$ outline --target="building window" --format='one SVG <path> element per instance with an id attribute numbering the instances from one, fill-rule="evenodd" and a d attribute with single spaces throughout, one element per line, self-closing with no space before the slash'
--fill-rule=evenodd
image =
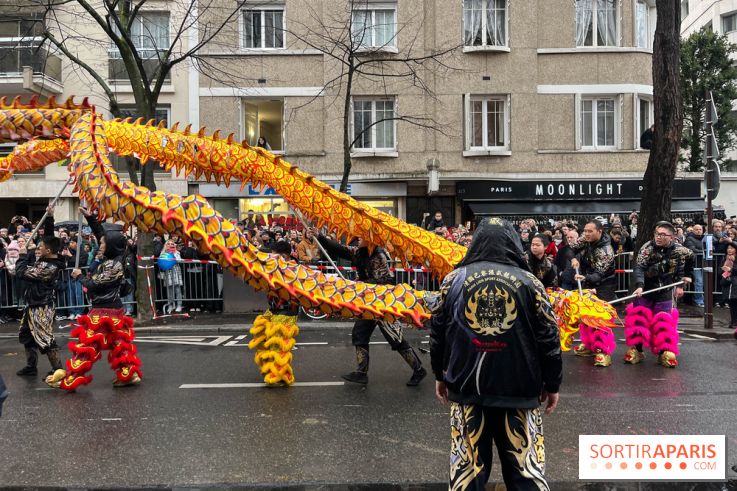
<path id="1" fill-rule="evenodd" d="M 395 135 L 395 103 L 393 99 L 380 99 L 376 100 L 360 99 L 353 99 L 353 149 L 357 151 L 386 151 L 395 150 L 396 146 Z"/>
<path id="2" fill-rule="evenodd" d="M 686 18 L 689 14 L 689 0 L 681 0 L 681 18 L 682 20 Z"/>
<path id="3" fill-rule="evenodd" d="M 509 150 L 509 96 L 476 96 L 466 95 L 466 150 L 475 151 L 482 151 Z"/>
<path id="4" fill-rule="evenodd" d="M 61 81 L 61 59 L 45 48 L 43 34 L 44 28 L 42 20 L 29 19 L 11 20 L 7 17 L 0 22 L 0 76 L 18 77 L 22 75 L 25 67 L 31 67 L 34 75 L 44 75 L 56 81 Z"/>
<path id="5" fill-rule="evenodd" d="M 580 137 L 581 148 L 587 150 L 612 149 L 617 148 L 617 128 L 618 114 L 616 100 L 615 98 L 603 97 L 601 98 L 588 98 L 581 100 L 580 111 Z"/>
<path id="6" fill-rule="evenodd" d="M 267 150 L 277 153 L 281 153 L 285 150 L 284 146 L 283 123 L 284 103 L 284 99 L 255 99 L 242 99 L 242 105 L 244 120 L 243 128 L 245 133 L 243 137 L 250 145 L 255 146 L 261 146 Z M 263 138 L 264 142 L 259 145 L 259 138 Z"/>
<path id="7" fill-rule="evenodd" d="M 583 46 L 601 47 L 605 46 L 618 46 L 617 0 L 576 0 L 576 46 Z"/>
<path id="8" fill-rule="evenodd" d="M 284 38 L 284 34 L 286 29 L 284 11 L 283 7 L 279 8 L 275 7 L 266 9 L 251 9 L 243 11 L 243 36 L 242 40 L 244 48 L 272 48 L 276 49 L 285 47 Z"/>
<path id="9" fill-rule="evenodd" d="M 722 17 L 722 29 L 724 34 L 731 32 L 737 31 L 737 12 L 736 12 Z"/>
<path id="10" fill-rule="evenodd" d="M 170 123 L 170 108 L 165 106 L 155 108 L 153 123 L 158 124 L 163 121 L 166 127 L 168 127 Z M 126 174 L 128 169 L 126 158 L 111 153 L 110 159 L 114 167 L 117 172 Z M 121 110 L 121 118 L 131 118 L 136 121 L 139 117 L 135 107 L 123 107 Z M 156 165 L 154 172 L 159 173 L 164 173 L 168 174 L 169 172 L 165 170 L 154 161 L 150 160 L 146 165 Z M 141 167 L 140 162 L 136 161 L 135 168 L 136 171 L 140 171 Z"/>
<path id="11" fill-rule="evenodd" d="M 396 48 L 396 5 L 392 6 L 386 5 L 381 8 L 355 9 L 352 12 L 352 24 L 351 28 L 353 44 L 361 48 Z"/>
<path id="12" fill-rule="evenodd" d="M 646 130 L 651 127 L 654 121 L 654 111 L 652 99 L 640 96 L 636 99 L 637 103 L 637 128 L 638 132 L 635 146 L 639 148 L 639 139 Z"/>
<path id="13" fill-rule="evenodd" d="M 656 23 L 656 9 L 654 4 L 654 0 L 637 0 L 635 15 L 636 15 L 635 26 L 636 46 L 641 48 L 652 49 L 653 45 L 654 35 Z"/>
<path id="14" fill-rule="evenodd" d="M 132 43 L 142 60 L 144 71 L 149 78 L 155 75 L 170 46 L 169 19 L 169 13 L 163 12 L 147 12 L 137 14 L 132 23 L 130 33 Z M 109 80 L 114 81 L 129 82 L 129 76 L 121 58 L 119 50 L 113 45 L 109 51 Z M 170 73 L 168 73 L 165 80 L 170 82 Z"/>
<path id="15" fill-rule="evenodd" d="M 507 46 L 507 0 L 464 0 L 463 8 L 464 36 L 464 46 Z"/>

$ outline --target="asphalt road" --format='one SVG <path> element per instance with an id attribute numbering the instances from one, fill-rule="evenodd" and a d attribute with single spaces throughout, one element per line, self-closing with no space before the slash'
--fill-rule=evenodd
<path id="1" fill-rule="evenodd" d="M 370 383 L 366 388 L 342 382 L 339 375 L 354 366 L 349 329 L 308 327 L 299 335 L 294 366 L 297 381 L 317 384 L 273 389 L 262 386 L 244 335 L 213 332 L 141 335 L 138 343 L 145 379 L 139 387 L 112 389 L 113 374 L 103 359 L 95 366 L 93 383 L 71 394 L 49 389 L 39 379 L 18 378 L 14 372 L 24 364 L 22 348 L 10 333 L 0 336 L 0 369 L 11 392 L 0 421 L 0 486 L 123 487 L 287 486 L 291 484 L 333 486 L 393 484 L 442 487 L 446 478 L 449 443 L 447 409 L 435 400 L 430 377 L 415 389 L 404 386 L 411 370 L 385 344 L 372 345 Z M 651 355 L 642 366 L 626 366 L 620 363 L 624 350 L 620 342 L 613 367 L 595 370 L 590 361 L 565 354 L 562 398 L 558 411 L 544 420 L 548 476 L 555 489 L 567 489 L 577 481 L 578 434 L 727 434 L 729 478 L 737 478 L 731 467 L 737 463 L 737 362 L 735 342 L 707 340 L 684 335 L 679 368 L 670 370 L 657 366 Z M 426 347 L 425 333 L 409 332 L 413 345 Z M 493 479 L 501 482 L 501 472 L 495 467 Z M 38 367 L 45 372 L 48 363 L 43 357 Z"/>

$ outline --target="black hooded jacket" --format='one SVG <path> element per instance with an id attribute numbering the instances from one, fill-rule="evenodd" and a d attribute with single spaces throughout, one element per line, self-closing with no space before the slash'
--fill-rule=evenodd
<path id="1" fill-rule="evenodd" d="M 446 382 L 450 399 L 459 403 L 508 408 L 534 408 L 540 405 L 539 397 L 543 389 L 551 393 L 558 392 L 562 377 L 562 362 L 558 329 L 548 297 L 539 281 L 530 273 L 518 236 L 508 223 L 488 217 L 481 222 L 465 257 L 454 271 L 449 274 L 442 283 L 440 300 L 432 309 L 433 314 L 429 322 L 432 369 L 437 380 Z"/>
<path id="2" fill-rule="evenodd" d="M 45 259 L 35 257 L 35 251 L 31 250 L 26 256 L 20 256 L 16 265 L 16 279 L 23 282 L 22 290 L 26 306 L 33 307 L 56 305 L 56 292 L 60 289 L 61 275 L 65 265 L 64 260 L 58 257 Z"/>
<path id="3" fill-rule="evenodd" d="M 118 309 L 124 307 L 121 298 L 121 286 L 125 281 L 124 266 L 124 258 L 128 241 L 122 233 L 114 231 L 106 232 L 95 216 L 88 216 L 87 220 L 90 227 L 98 240 L 105 239 L 105 245 L 104 258 L 91 275 L 81 278 L 82 285 L 86 289 L 92 308 Z"/>

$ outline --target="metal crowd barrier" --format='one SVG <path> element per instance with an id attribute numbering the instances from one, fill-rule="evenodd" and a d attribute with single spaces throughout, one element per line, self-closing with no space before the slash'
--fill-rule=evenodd
<path id="1" fill-rule="evenodd" d="M 626 296 L 634 289 L 631 283 L 633 275 L 634 259 L 633 253 L 629 252 L 615 255 L 615 274 L 617 281 L 617 288 L 616 293 L 618 297 Z M 684 294 L 699 296 L 697 298 L 699 303 L 703 302 L 704 289 L 703 284 L 704 278 L 703 274 L 704 264 L 704 258 L 703 254 L 695 254 L 694 259 L 694 282 L 685 289 Z M 714 287 L 713 291 L 715 302 L 721 303 L 722 288 L 721 285 L 721 267 L 724 262 L 724 253 L 714 253 L 712 262 L 713 266 L 713 273 L 712 278 Z"/>

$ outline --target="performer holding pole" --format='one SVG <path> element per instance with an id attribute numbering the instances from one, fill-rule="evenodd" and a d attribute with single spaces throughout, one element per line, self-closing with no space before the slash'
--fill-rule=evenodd
<path id="1" fill-rule="evenodd" d="M 679 335 L 677 329 L 679 314 L 673 303 L 673 296 L 679 298 L 683 296 L 683 283 L 691 283 L 693 276 L 693 252 L 674 241 L 675 229 L 671 222 L 661 221 L 656 224 L 654 239 L 644 244 L 637 255 L 634 271 L 636 289 L 633 293 L 637 299 L 626 308 L 625 327 L 626 343 L 629 347 L 624 358 L 625 363 L 634 365 L 644 361 L 643 348 L 650 348 L 653 353 L 658 356 L 658 363 L 665 367 L 672 368 L 677 365 Z"/>
<path id="2" fill-rule="evenodd" d="M 129 293 L 130 285 L 125 279 L 124 267 L 127 250 L 127 239 L 122 233 L 115 231 L 106 232 L 93 213 L 80 208 L 99 243 L 100 261 L 91 277 L 82 277 L 81 282 L 87 290 L 91 305 L 88 315 L 79 317 L 77 326 L 70 333 L 71 337 L 78 337 L 78 343 L 70 342 L 69 347 L 73 354 L 73 358 L 67 361 L 68 374 L 61 369 L 46 379 L 48 385 L 72 391 L 81 385 L 90 383 L 93 377 L 87 374 L 95 362 L 101 358 L 101 350 L 110 349 L 109 361 L 117 376 L 112 385 L 116 387 L 139 384 L 141 380 L 140 360 L 136 354 L 137 350 L 133 342 L 135 336 L 132 319 L 125 315 L 121 298 Z M 72 278 L 79 278 L 83 273 L 78 269 L 73 269 Z"/>
<path id="3" fill-rule="evenodd" d="M 616 285 L 614 255 L 609 235 L 604 233 L 601 222 L 594 219 L 585 224 L 583 235 L 583 241 L 569 244 L 576 253 L 576 257 L 571 260 L 572 267 L 577 271 L 575 278 L 578 284 L 580 295 L 584 288 L 594 290 L 597 297 L 603 300 L 614 300 Z M 574 348 L 574 353 L 578 356 L 594 356 L 594 366 L 601 367 L 607 367 L 611 365 L 611 355 L 616 347 L 616 339 L 611 329 L 601 329 L 581 324 L 580 331 L 581 344 Z"/>
<path id="4" fill-rule="evenodd" d="M 16 373 L 20 376 L 36 376 L 38 351 L 47 355 L 53 373 L 62 367 L 59 351 L 53 333 L 55 314 L 56 296 L 64 263 L 59 257 L 60 241 L 54 234 L 53 206 L 49 205 L 39 225 L 44 224 L 44 235 L 36 248 L 32 240 L 28 240 L 20 252 L 20 256 L 16 268 L 16 279 L 24 284 L 23 294 L 25 305 L 19 332 L 19 342 L 24 345 L 27 361 L 27 365 Z"/>
<path id="5" fill-rule="evenodd" d="M 368 384 L 369 352 L 369 343 L 371 335 L 377 326 L 393 350 L 398 352 L 414 372 L 406 384 L 408 386 L 417 386 L 427 374 L 417 353 L 403 336 L 401 325 L 381 321 L 360 319 L 355 322 L 352 332 L 352 342 L 356 350 L 356 369 L 349 373 L 342 375 L 343 380 L 364 385 Z M 325 255 L 329 258 L 331 253 L 337 256 L 351 261 L 352 266 L 356 268 L 360 281 L 378 284 L 388 284 L 393 283 L 393 278 L 389 270 L 387 259 L 387 253 L 377 246 L 370 254 L 368 244 L 364 239 L 358 239 L 357 244 L 346 246 L 321 235 L 313 230 L 319 244 L 324 250 Z"/>

